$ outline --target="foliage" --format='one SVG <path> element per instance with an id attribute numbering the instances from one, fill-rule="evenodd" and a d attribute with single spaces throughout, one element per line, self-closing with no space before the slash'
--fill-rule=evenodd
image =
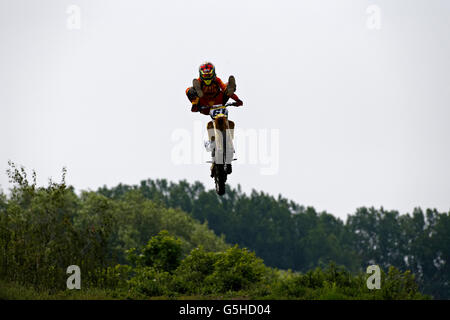
<path id="1" fill-rule="evenodd" d="M 219 257 L 219 253 L 212 252 L 208 252 L 201 246 L 197 248 L 194 248 L 186 258 L 181 261 L 180 265 L 177 269 L 175 274 L 174 283 L 175 289 L 179 292 L 185 294 L 210 294 L 214 291 L 213 284 L 211 281 L 211 276 L 214 271 L 214 267 Z M 198 284 L 204 284 L 201 286 Z"/>
<path id="2" fill-rule="evenodd" d="M 113 199 L 119 199 L 130 192 L 137 192 L 147 199 L 151 199 L 167 207 L 180 209 L 189 213 L 192 217 L 209 226 L 216 234 L 224 236 L 228 243 L 248 248 L 253 251 L 270 267 L 306 272 L 317 267 L 326 265 L 331 261 L 344 266 L 352 273 L 364 272 L 367 264 L 376 264 L 386 271 L 392 266 L 404 272 L 410 269 L 422 291 L 440 299 L 450 299 L 450 213 L 441 213 L 434 209 L 423 210 L 417 207 L 411 214 L 400 215 L 397 211 L 362 207 L 357 209 L 354 214 L 349 214 L 346 223 L 326 212 L 318 212 L 312 207 L 305 207 L 279 196 L 276 198 L 261 192 L 254 191 L 248 195 L 243 193 L 239 186 L 235 189 L 227 187 L 226 194 L 220 198 L 213 190 L 208 190 L 199 182 L 189 184 L 186 180 L 175 183 L 164 180 L 148 180 L 142 181 L 139 185 L 130 186 L 121 184 L 112 188 L 101 187 L 97 192 Z"/>
<path id="3" fill-rule="evenodd" d="M 172 278 L 168 272 L 156 269 L 154 267 L 142 266 L 136 268 L 135 271 L 136 275 L 129 280 L 128 282 L 131 292 L 135 295 L 141 295 L 142 297 L 170 295 L 172 290 L 170 290 Z"/>
<path id="4" fill-rule="evenodd" d="M 134 264 L 138 266 L 145 266 L 152 267 L 157 270 L 171 272 L 177 268 L 181 260 L 182 248 L 181 246 L 182 242 L 170 235 L 167 230 L 163 230 L 155 236 L 151 238 L 146 246 L 142 249 L 140 254 L 137 254 L 135 247 L 129 251 L 129 260 Z"/>
<path id="5" fill-rule="evenodd" d="M 65 169 L 60 184 L 50 180 L 48 187 L 37 187 L 35 172 L 30 182 L 24 168 L 18 168 L 10 162 L 9 178 L 14 185 L 8 198 L 0 193 L 0 279 L 20 284 L 30 285 L 39 290 L 66 290 L 67 266 L 78 265 L 83 273 L 83 285 L 88 287 L 113 288 L 129 280 L 125 254 L 126 250 L 136 247 L 142 247 L 156 234 L 166 228 L 172 235 L 177 236 L 182 244 L 176 253 L 185 255 L 193 248 L 203 243 L 210 250 L 222 250 L 228 248 L 223 238 L 217 237 L 208 227 L 206 223 L 201 224 L 181 210 L 167 209 L 145 198 L 141 194 L 131 193 L 119 200 L 110 199 L 96 192 L 82 192 L 80 196 L 75 195 L 74 189 L 65 185 Z M 164 267 L 169 270 L 178 267 L 180 256 L 175 260 L 169 259 Z M 151 246 L 144 251 L 148 257 L 152 257 Z M 155 263 L 160 263 L 164 257 L 158 257 Z"/>
<path id="6" fill-rule="evenodd" d="M 9 178 L 14 185 L 9 195 L 0 194 L 0 298 L 52 299 L 105 298 L 117 299 L 179 298 L 188 297 L 286 299 L 422 299 L 421 289 L 440 298 L 448 296 L 449 278 L 449 240 L 450 216 L 433 210 L 415 210 L 412 216 L 390 211 L 361 208 L 344 223 L 326 212 L 318 213 L 312 208 L 305 208 L 281 197 L 277 199 L 263 193 L 244 194 L 238 189 L 229 189 L 224 197 L 219 197 L 212 191 L 206 191 L 200 183 L 169 184 L 164 180 L 143 182 L 140 186 L 84 191 L 77 195 L 72 187 L 66 185 L 64 168 L 60 184 L 50 180 L 47 187 L 37 187 L 35 172 L 29 179 L 25 170 L 10 163 Z M 383 277 L 381 290 L 369 291 L 366 286 L 364 268 L 368 264 L 376 264 L 389 271 Z M 78 265 L 82 271 L 82 292 L 66 290 L 67 270 L 68 265 Z M 283 271 L 273 267 L 292 270 Z"/>
<path id="7" fill-rule="evenodd" d="M 248 289 L 255 283 L 257 283 L 261 281 L 265 268 L 262 259 L 256 257 L 255 253 L 251 252 L 246 249 L 240 249 L 236 244 L 235 246 L 218 255 L 217 261 L 213 265 L 214 270 L 210 276 L 210 282 L 213 283 L 216 292 L 238 291 Z"/>

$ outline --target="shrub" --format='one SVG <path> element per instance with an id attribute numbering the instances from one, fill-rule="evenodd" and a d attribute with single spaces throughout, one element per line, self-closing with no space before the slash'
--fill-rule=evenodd
<path id="1" fill-rule="evenodd" d="M 142 249 L 139 255 L 134 247 L 128 251 L 128 258 L 131 262 L 140 267 L 149 266 L 161 271 L 171 272 L 175 270 L 178 266 L 180 264 L 182 251 L 182 242 L 169 234 L 167 230 L 162 230 L 159 234 L 151 238 L 145 247 Z"/>
<path id="2" fill-rule="evenodd" d="M 214 285 L 217 292 L 221 292 L 236 291 L 248 289 L 262 280 L 265 269 L 262 259 L 256 257 L 255 253 L 249 251 L 245 248 L 241 249 L 236 245 L 233 247 L 228 249 L 224 252 L 219 254 L 217 260 L 214 264 L 214 271 L 207 279 Z"/>
<path id="3" fill-rule="evenodd" d="M 113 267 L 101 268 L 97 269 L 89 274 L 89 279 L 92 279 L 87 283 L 91 287 L 115 289 L 121 287 L 125 287 L 130 276 L 132 271 L 132 267 L 128 265 L 121 265 L 119 264 Z"/>
<path id="4" fill-rule="evenodd" d="M 190 254 L 182 261 L 176 272 L 176 279 L 175 283 L 177 291 L 184 293 L 195 294 L 207 294 L 213 292 L 212 284 L 210 281 L 210 277 L 214 271 L 214 266 L 219 257 L 219 253 L 210 252 L 206 252 L 203 247 L 199 247 L 192 250 Z"/>
<path id="5" fill-rule="evenodd" d="M 423 295 L 419 292 L 417 283 L 415 282 L 414 275 L 409 271 L 401 272 L 395 267 L 391 266 L 388 271 L 388 273 L 385 277 L 381 284 L 381 288 L 377 294 L 378 298 L 390 300 L 420 299 L 427 298 L 429 297 Z"/>
<path id="6" fill-rule="evenodd" d="M 137 296 L 142 295 L 143 299 L 146 296 L 156 296 L 171 295 L 172 293 L 171 289 L 172 277 L 168 272 L 158 270 L 152 267 L 143 266 L 145 267 L 137 267 L 135 270 L 135 276 L 130 279 L 128 283 L 130 290 L 130 295 Z"/>

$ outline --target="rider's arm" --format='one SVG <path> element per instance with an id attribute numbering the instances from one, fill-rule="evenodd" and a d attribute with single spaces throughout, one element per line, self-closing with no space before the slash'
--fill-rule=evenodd
<path id="1" fill-rule="evenodd" d="M 201 113 L 205 115 L 209 115 L 210 109 L 210 107 L 203 107 L 200 111 Z"/>
<path id="2" fill-rule="evenodd" d="M 234 94 L 229 98 L 231 98 L 239 104 L 237 105 L 242 105 L 242 101 L 240 100 L 236 94 Z"/>
<path id="3" fill-rule="evenodd" d="M 194 112 L 199 112 L 203 114 L 208 115 L 210 110 L 210 107 L 204 106 L 195 105 L 193 104 L 191 108 L 191 111 Z"/>

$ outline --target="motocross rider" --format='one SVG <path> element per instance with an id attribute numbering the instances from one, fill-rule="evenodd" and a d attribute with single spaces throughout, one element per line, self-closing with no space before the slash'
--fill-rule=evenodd
<path id="1" fill-rule="evenodd" d="M 208 116 L 211 106 L 219 104 L 225 105 L 230 97 L 236 102 L 236 106 L 242 106 L 243 103 L 234 92 L 236 91 L 236 82 L 234 76 L 230 75 L 227 84 L 223 83 L 221 79 L 216 76 L 215 67 L 211 62 L 204 62 L 199 68 L 199 78 L 193 80 L 193 86 L 186 89 L 186 94 L 192 105 L 190 110 L 193 112 L 200 112 Z M 210 143 L 214 140 L 210 133 L 213 126 L 212 122 L 210 121 L 207 126 Z M 234 122 L 230 121 L 229 122 L 230 129 L 234 130 Z M 213 176 L 214 162 L 211 168 L 211 176 Z M 228 172 L 226 173 L 231 173 L 231 165 L 229 165 Z"/>

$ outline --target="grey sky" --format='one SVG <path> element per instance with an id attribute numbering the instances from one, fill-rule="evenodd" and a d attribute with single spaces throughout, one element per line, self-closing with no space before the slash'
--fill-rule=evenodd
<path id="1" fill-rule="evenodd" d="M 446 0 L 414 1 L 352 1 L 348 0 L 298 1 L 198 1 L 159 1 L 111 0 L 67 1 L 0 0 L 0 185 L 5 191 L 9 186 L 6 172 L 8 159 L 37 171 L 39 184 L 45 184 L 49 176 L 58 179 L 63 165 L 68 168 L 68 182 L 78 189 L 95 189 L 104 184 L 111 186 L 121 183 L 134 184 L 145 178 L 201 180 L 208 188 L 214 188 L 206 164 L 175 165 L 170 156 L 175 144 L 171 137 L 175 129 L 192 131 L 196 121 L 207 122 L 208 117 L 191 112 L 184 91 L 190 84 L 201 62 L 211 59 L 224 81 L 230 73 L 236 76 L 239 96 L 244 102 L 244 108 L 230 110 L 230 116 L 241 129 L 279 129 L 279 172 L 273 175 L 260 175 L 261 164 L 236 164 L 228 181 L 233 187 L 240 183 L 247 193 L 253 188 L 275 195 L 279 193 L 303 205 L 310 205 L 343 218 L 360 206 L 373 206 L 409 212 L 416 206 L 437 208 L 442 211 L 450 210 L 450 60 L 450 2 Z M 81 10 L 81 30 L 69 30 L 66 25 L 69 5 L 77 5 Z M 381 30 L 370 30 L 366 25 L 369 5 L 377 5 L 381 11 Z M 202 140 L 191 143 L 202 145 Z"/>

